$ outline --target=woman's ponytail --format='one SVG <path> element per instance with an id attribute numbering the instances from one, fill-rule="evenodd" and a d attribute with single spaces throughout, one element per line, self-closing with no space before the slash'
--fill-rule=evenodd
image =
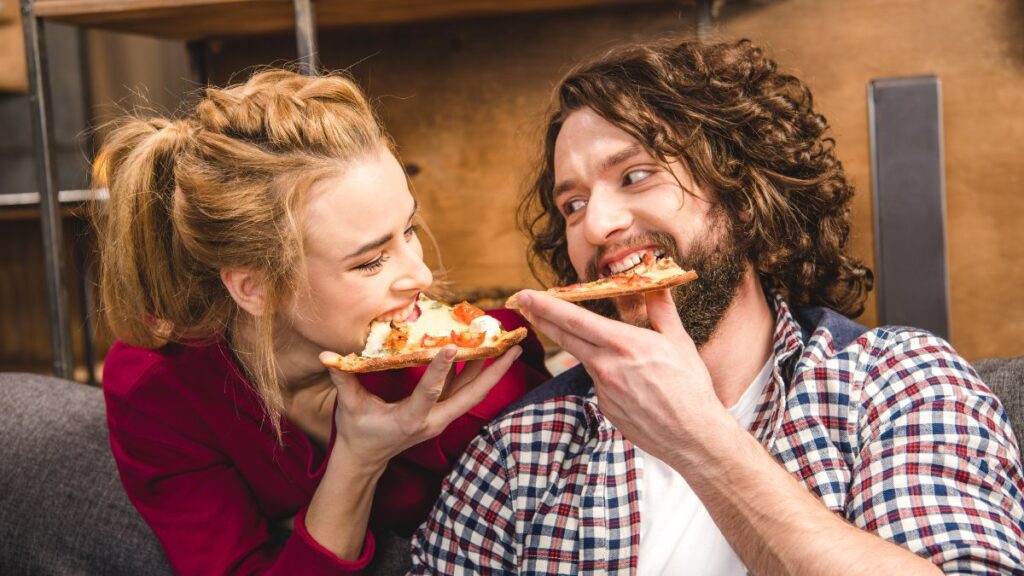
<path id="1" fill-rule="evenodd" d="M 101 258 L 100 265 L 100 294 L 102 310 L 111 329 L 117 337 L 137 346 L 158 347 L 166 342 L 178 324 L 194 322 L 187 309 L 195 264 L 181 247 L 174 223 L 174 205 L 177 200 L 176 161 L 191 144 L 193 129 L 187 121 L 159 119 L 134 119 L 117 126 L 106 139 L 102 154 L 104 168 L 101 185 L 109 186 L 109 198 L 99 210 L 98 218 Z"/>

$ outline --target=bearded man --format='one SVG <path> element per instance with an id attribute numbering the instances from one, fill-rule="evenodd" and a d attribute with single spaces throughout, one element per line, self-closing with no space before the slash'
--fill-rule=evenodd
<path id="1" fill-rule="evenodd" d="M 963 574 L 1024 573 L 1024 485 L 1017 442 L 999 401 L 947 342 L 917 329 L 884 327 L 869 330 L 847 318 L 859 315 L 872 284 L 871 272 L 847 252 L 851 188 L 807 88 L 746 41 L 710 45 L 679 41 L 621 48 L 572 71 L 559 85 L 536 183 L 522 206 L 534 254 L 565 285 L 623 271 L 645 254 L 672 256 L 701 277 L 687 286 L 625 298 L 589 310 L 528 290 L 518 297 L 527 318 L 583 364 L 557 377 L 483 430 L 445 483 L 432 515 L 413 539 L 413 573 L 648 574 Z"/>

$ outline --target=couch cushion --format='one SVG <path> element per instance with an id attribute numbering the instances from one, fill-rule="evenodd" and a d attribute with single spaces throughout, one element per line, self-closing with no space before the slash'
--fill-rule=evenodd
<path id="1" fill-rule="evenodd" d="M 977 361 L 972 364 L 983 380 L 1001 400 L 1008 415 L 1017 438 L 1019 447 L 1024 439 L 1024 357 L 1004 359 L 989 359 Z"/>
<path id="2" fill-rule="evenodd" d="M 0 373 L 0 471 L 0 574 L 170 574 L 160 545 L 123 492 L 109 448 L 102 395 L 100 389 L 59 379 L 27 374 Z"/>

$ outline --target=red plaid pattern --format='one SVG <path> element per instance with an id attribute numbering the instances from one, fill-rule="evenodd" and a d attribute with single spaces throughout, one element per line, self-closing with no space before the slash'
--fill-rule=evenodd
<path id="1" fill-rule="evenodd" d="M 904 328 L 864 329 L 828 310 L 813 309 L 798 322 L 785 302 L 776 296 L 775 366 L 750 431 L 786 469 L 829 508 L 852 523 L 933 561 L 949 574 L 1024 574 L 1024 487 L 1019 450 L 1001 404 L 972 369 L 946 342 L 928 333 Z M 500 573 L 545 574 L 629 574 L 636 570 L 640 526 L 637 473 L 632 445 L 602 416 L 584 371 L 576 368 L 543 387 L 550 396 L 532 402 L 491 423 L 473 443 L 445 483 L 432 514 L 413 538 L 413 574 Z"/>

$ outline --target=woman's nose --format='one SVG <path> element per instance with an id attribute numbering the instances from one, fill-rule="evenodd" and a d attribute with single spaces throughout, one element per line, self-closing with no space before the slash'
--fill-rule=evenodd
<path id="1" fill-rule="evenodd" d="M 422 291 L 427 289 L 433 283 L 433 276 L 431 271 L 423 259 L 422 252 L 411 248 L 403 252 L 401 260 L 398 264 L 402 267 L 399 277 L 394 284 L 395 289 L 401 291 Z"/>

